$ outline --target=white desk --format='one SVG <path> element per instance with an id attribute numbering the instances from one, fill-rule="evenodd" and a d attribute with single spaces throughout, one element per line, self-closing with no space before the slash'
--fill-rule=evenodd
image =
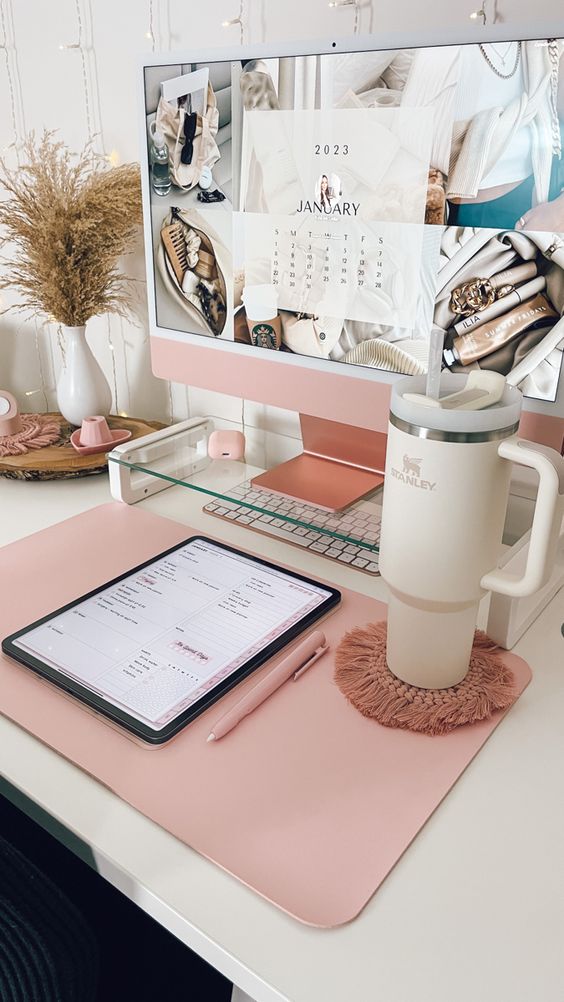
<path id="1" fill-rule="evenodd" d="M 564 758 L 564 591 L 560 593 L 515 648 L 532 666 L 535 679 L 356 921 L 333 931 L 315 930 L 293 920 L 132 809 L 113 794 L 6 719 L 0 717 L 0 775 L 91 847 L 101 874 L 258 1002 L 533 1002 L 562 1002 L 564 987 L 562 945 L 564 930 L 564 785 L 562 777 Z M 0 545 L 110 499 L 105 476 L 78 481 L 45 483 L 0 481 Z M 202 501 L 178 487 L 143 503 L 153 511 L 188 523 L 237 545 L 251 542 L 244 529 L 213 520 L 199 511 Z M 253 534 L 252 543 L 272 559 L 286 560 L 311 575 L 331 575 L 337 584 L 385 597 L 384 586 L 348 569 Z"/>

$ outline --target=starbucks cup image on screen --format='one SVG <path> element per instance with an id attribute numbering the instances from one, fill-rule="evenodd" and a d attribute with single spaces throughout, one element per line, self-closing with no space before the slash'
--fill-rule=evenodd
<path id="1" fill-rule="evenodd" d="M 278 313 L 278 291 L 273 285 L 267 284 L 260 285 L 246 285 L 243 291 L 242 298 L 245 309 L 247 324 L 252 344 L 258 347 L 278 350 L 281 345 L 281 323 Z"/>

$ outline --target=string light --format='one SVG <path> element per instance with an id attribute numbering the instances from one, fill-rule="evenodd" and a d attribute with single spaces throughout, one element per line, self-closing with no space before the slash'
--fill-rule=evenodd
<path id="1" fill-rule="evenodd" d="M 113 167 L 117 167 L 121 162 L 121 158 L 119 153 L 117 150 L 113 149 L 110 153 L 105 156 L 106 161 Z"/>
<path id="2" fill-rule="evenodd" d="M 149 0 L 149 24 L 148 29 L 145 34 L 145 36 L 151 43 L 151 48 L 154 53 L 155 49 L 156 43 L 154 28 L 154 17 L 153 0 Z"/>
<path id="3" fill-rule="evenodd" d="M 115 350 L 112 335 L 111 320 L 109 315 L 107 313 L 106 318 L 108 345 L 110 351 L 110 355 L 112 367 L 112 375 L 114 394 L 114 401 L 116 412 L 119 408 L 117 378 L 117 372 Z"/>
<path id="4" fill-rule="evenodd" d="M 123 357 L 123 371 L 125 379 L 127 398 L 127 404 L 130 409 L 131 405 L 131 389 L 127 361 L 127 343 L 124 330 L 123 318 L 120 314 L 119 319 L 121 338 Z"/>
<path id="5" fill-rule="evenodd" d="M 482 18 L 482 24 L 485 25 L 487 24 L 487 13 L 486 6 L 487 0 L 483 0 L 481 8 L 477 10 L 472 11 L 469 16 L 471 20 L 477 20 L 478 18 Z"/>
<path id="6" fill-rule="evenodd" d="M 361 0 L 330 0 L 328 6 L 333 9 L 343 7 L 350 6 L 354 7 L 355 12 L 354 15 L 354 24 L 353 29 L 356 34 L 359 30 L 360 12 Z"/>
<path id="7" fill-rule="evenodd" d="M 5 58 L 12 123 L 17 157 L 17 149 L 20 137 L 19 134 L 17 113 L 16 106 L 16 87 L 12 72 L 10 56 L 6 13 L 4 0 L 0 0 L 0 20 L 3 37 L 3 42 L 0 47 L 4 54 Z"/>
<path id="8" fill-rule="evenodd" d="M 39 327 L 36 319 L 34 317 L 35 337 L 35 346 L 38 362 L 39 372 L 41 383 L 41 391 L 43 394 L 45 407 L 45 411 L 49 411 L 49 406 L 46 389 L 45 377 L 40 345 L 40 336 Z"/>
<path id="9" fill-rule="evenodd" d="M 239 25 L 240 37 L 240 44 L 244 44 L 245 40 L 245 28 L 246 24 L 245 7 L 245 0 L 239 0 L 239 10 L 237 16 L 223 21 L 222 26 L 223 28 L 227 28 Z"/>
<path id="10" fill-rule="evenodd" d="M 77 39 L 73 42 L 59 44 L 59 51 L 65 51 L 76 50 L 80 53 L 83 88 L 85 102 L 86 122 L 89 143 L 93 146 L 95 138 L 95 130 L 92 118 L 92 111 L 90 95 L 90 87 L 88 77 L 87 52 L 88 46 L 84 44 L 84 27 L 82 13 L 80 4 L 80 0 L 75 0 L 75 7 L 77 22 Z"/>

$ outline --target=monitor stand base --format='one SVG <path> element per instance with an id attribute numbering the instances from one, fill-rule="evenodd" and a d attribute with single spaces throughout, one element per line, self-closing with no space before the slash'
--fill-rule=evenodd
<path id="1" fill-rule="evenodd" d="M 303 449 L 302 454 L 252 479 L 252 486 L 318 507 L 331 512 L 339 512 L 381 485 L 384 480 L 386 434 L 306 415 L 300 414 Z"/>

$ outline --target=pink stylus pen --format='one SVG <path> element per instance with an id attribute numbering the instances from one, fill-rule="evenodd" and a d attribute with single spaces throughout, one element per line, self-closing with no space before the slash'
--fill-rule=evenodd
<path id="1" fill-rule="evenodd" d="M 300 644 L 278 665 L 250 690 L 226 713 L 214 724 L 207 740 L 208 742 L 220 739 L 228 733 L 246 716 L 252 712 L 280 687 L 293 676 L 295 680 L 317 661 L 329 648 L 323 632 L 315 631 Z"/>

